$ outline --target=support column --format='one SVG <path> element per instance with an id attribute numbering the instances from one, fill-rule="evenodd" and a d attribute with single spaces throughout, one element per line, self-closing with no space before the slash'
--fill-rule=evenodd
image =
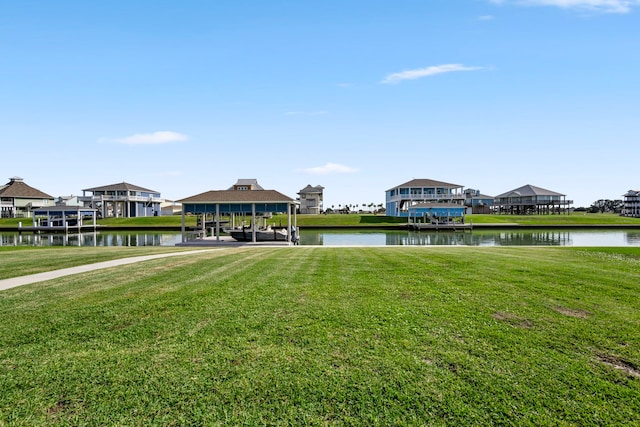
<path id="1" fill-rule="evenodd" d="M 252 203 L 252 242 L 255 243 L 256 243 L 256 218 L 255 203 Z"/>
<path id="2" fill-rule="evenodd" d="M 184 204 L 183 204 L 181 216 L 181 239 L 182 243 L 185 243 L 186 239 L 185 238 L 185 219 Z"/>
<path id="3" fill-rule="evenodd" d="M 290 246 L 291 243 L 292 232 L 291 217 L 291 213 L 292 205 L 288 204 L 287 215 L 287 241 Z"/>
<path id="4" fill-rule="evenodd" d="M 216 205 L 216 218 L 215 220 L 216 224 L 215 228 L 216 230 L 215 232 L 216 236 L 216 240 L 219 241 L 220 239 L 220 209 L 219 211 L 220 206 L 218 202 Z"/>

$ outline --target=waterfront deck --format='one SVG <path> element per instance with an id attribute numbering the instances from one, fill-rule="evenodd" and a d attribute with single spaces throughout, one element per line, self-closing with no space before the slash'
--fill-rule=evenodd
<path id="1" fill-rule="evenodd" d="M 97 231 L 101 226 L 92 224 L 88 225 L 70 225 L 68 224 L 64 226 L 54 225 L 37 225 L 23 226 L 19 225 L 16 230 L 20 233 L 24 232 L 41 233 L 77 233 L 89 231 Z"/>
<path id="2" fill-rule="evenodd" d="M 418 231 L 424 230 L 435 231 L 461 231 L 463 232 L 468 230 L 472 231 L 473 227 L 473 223 L 436 223 L 438 224 L 430 223 L 408 223 L 408 229 Z"/>
<path id="3" fill-rule="evenodd" d="M 289 243 L 288 241 L 268 241 L 250 242 L 238 241 L 227 235 L 218 238 L 214 236 L 190 239 L 185 242 L 178 243 L 174 246 L 181 247 L 250 247 L 254 246 L 281 247 L 293 246 L 293 243 Z"/>

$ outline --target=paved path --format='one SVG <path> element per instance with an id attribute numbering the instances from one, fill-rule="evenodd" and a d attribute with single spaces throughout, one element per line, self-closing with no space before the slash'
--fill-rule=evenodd
<path id="1" fill-rule="evenodd" d="M 117 266 L 130 264 L 143 261 L 167 257 L 179 256 L 218 250 L 220 249 L 208 249 L 206 250 L 198 250 L 166 253 L 117 259 L 74 267 L 67 268 L 35 274 L 0 280 L 0 291 L 23 285 L 49 280 L 69 275 L 87 272 L 95 270 Z"/>

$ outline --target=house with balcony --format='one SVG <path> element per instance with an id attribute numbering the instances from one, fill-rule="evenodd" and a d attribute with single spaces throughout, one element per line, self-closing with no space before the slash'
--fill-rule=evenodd
<path id="1" fill-rule="evenodd" d="M 623 216 L 635 217 L 640 218 L 640 190 L 629 190 L 624 196 L 624 206 L 622 212 Z"/>
<path id="2" fill-rule="evenodd" d="M 556 192 L 531 185 L 526 185 L 496 196 L 494 203 L 494 212 L 500 214 L 522 215 L 543 214 L 554 214 L 569 213 L 572 200 L 567 200 L 566 195 Z"/>
<path id="3" fill-rule="evenodd" d="M 102 218 L 113 217 L 143 217 L 159 215 L 160 211 L 161 195 L 159 192 L 124 182 L 115 184 L 91 188 L 82 190 L 83 195 L 80 198 L 85 207 L 96 209 L 100 214 Z"/>
<path id="4" fill-rule="evenodd" d="M 465 200 L 464 205 L 469 208 L 471 208 L 471 213 L 476 214 L 490 214 L 494 203 L 494 197 L 492 196 L 482 194 L 480 190 L 474 189 L 466 189 L 464 192 L 465 196 Z"/>
<path id="5" fill-rule="evenodd" d="M 5 218 L 27 218 L 32 216 L 32 212 L 37 209 L 54 205 L 54 197 L 47 194 L 24 183 L 23 178 L 13 176 L 7 184 L 0 186 L 0 217 Z"/>
<path id="6" fill-rule="evenodd" d="M 300 214 L 320 214 L 323 210 L 323 193 L 324 187 L 319 185 L 315 186 L 308 185 L 298 192 L 300 205 Z"/>
<path id="7" fill-rule="evenodd" d="M 409 217 L 409 208 L 415 205 L 430 203 L 436 203 L 455 204 L 464 207 L 465 195 L 463 192 L 463 186 L 429 179 L 414 179 L 407 182 L 386 190 L 386 216 L 403 217 Z"/>

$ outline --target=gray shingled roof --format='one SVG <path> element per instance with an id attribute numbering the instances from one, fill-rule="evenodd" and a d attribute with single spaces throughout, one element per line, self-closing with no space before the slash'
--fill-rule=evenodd
<path id="1" fill-rule="evenodd" d="M 449 183 L 428 179 L 414 179 L 412 180 L 400 185 L 396 186 L 386 191 L 396 188 L 403 187 L 431 187 L 454 188 L 462 188 L 463 186 L 455 184 Z"/>
<path id="2" fill-rule="evenodd" d="M 253 190 L 264 190 L 263 187 L 262 187 L 258 184 L 257 179 L 238 179 L 236 183 L 227 190 L 233 190 L 235 186 L 248 186 L 252 187 Z"/>
<path id="3" fill-rule="evenodd" d="M 531 185 L 526 185 L 510 191 L 496 196 L 496 198 L 503 198 L 515 196 L 523 197 L 532 196 L 566 196 L 566 195 Z"/>
<path id="4" fill-rule="evenodd" d="M 155 193 L 160 193 L 157 191 L 148 189 L 131 184 L 124 182 L 120 183 L 103 186 L 85 189 L 81 191 L 89 191 L 93 192 L 100 191 L 137 191 Z"/>
<path id="5" fill-rule="evenodd" d="M 182 199 L 177 201 L 181 203 L 254 203 L 290 203 L 294 200 L 275 190 L 248 190 L 244 191 L 224 190 L 210 191 Z"/>
<path id="6" fill-rule="evenodd" d="M 322 193 L 324 187 L 319 185 L 315 186 L 311 186 L 309 183 L 306 187 L 301 190 L 300 190 L 298 194 L 303 193 Z"/>
<path id="7" fill-rule="evenodd" d="M 24 183 L 21 178 L 14 178 L 8 183 L 0 188 L 0 197 L 14 198 L 37 199 L 54 199 L 54 197 L 30 186 Z"/>

